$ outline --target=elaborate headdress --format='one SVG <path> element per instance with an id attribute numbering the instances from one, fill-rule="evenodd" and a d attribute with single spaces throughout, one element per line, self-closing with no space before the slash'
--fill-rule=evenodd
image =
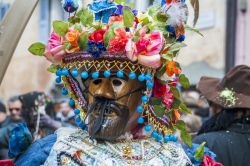
<path id="1" fill-rule="evenodd" d="M 159 3 L 156 3 L 144 13 L 140 13 L 136 10 L 132 10 L 130 6 L 126 6 L 123 0 L 119 0 L 112 2 L 105 0 L 95 0 L 88 8 L 78 9 L 77 1 L 73 0 L 66 0 L 62 2 L 64 8 L 69 14 L 68 22 L 58 21 L 53 21 L 53 29 L 47 45 L 40 43 L 35 43 L 30 46 L 29 51 L 36 55 L 44 56 L 53 63 L 49 69 L 57 75 L 56 82 L 59 83 L 63 80 L 65 86 L 62 90 L 62 94 L 72 97 L 69 102 L 71 106 L 75 106 L 76 122 L 80 128 L 85 129 L 83 121 L 87 113 L 87 105 L 86 96 L 83 95 L 86 90 L 79 88 L 86 86 L 78 80 L 84 80 L 91 78 L 96 79 L 101 75 L 107 78 L 111 76 L 111 70 L 115 70 L 118 78 L 124 77 L 124 71 L 129 71 L 129 80 L 137 79 L 141 82 L 145 82 L 146 88 L 136 111 L 142 115 L 138 118 L 138 124 L 145 124 L 145 131 L 152 132 L 152 136 L 159 141 L 176 141 L 175 137 L 170 135 L 178 129 L 184 142 L 191 144 L 190 136 L 186 133 L 184 121 L 179 120 L 181 113 L 189 113 L 189 111 L 180 99 L 180 92 L 176 86 L 179 84 L 185 88 L 189 86 L 189 81 L 183 73 L 179 64 L 175 59 L 180 49 L 186 45 L 182 43 L 185 39 L 185 30 L 195 30 L 186 25 L 188 14 L 188 10 L 184 0 L 163 0 Z M 197 9 L 198 5 L 198 1 L 191 0 L 191 4 Z M 195 23 L 198 15 L 196 13 Z"/>

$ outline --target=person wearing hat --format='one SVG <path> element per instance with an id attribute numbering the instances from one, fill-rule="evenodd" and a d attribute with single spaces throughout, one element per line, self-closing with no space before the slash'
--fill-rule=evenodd
<path id="1" fill-rule="evenodd" d="M 203 125 L 197 136 L 192 142 L 199 143 L 206 142 L 206 146 L 212 150 L 217 156 L 217 161 L 221 162 L 224 166 L 245 166 L 250 165 L 249 161 L 250 155 L 250 66 L 241 65 L 235 67 L 227 73 L 223 79 L 214 78 L 208 77 L 202 77 L 198 84 L 198 88 L 201 93 L 208 101 L 210 105 L 210 110 L 213 114 L 211 118 L 203 124 Z"/>

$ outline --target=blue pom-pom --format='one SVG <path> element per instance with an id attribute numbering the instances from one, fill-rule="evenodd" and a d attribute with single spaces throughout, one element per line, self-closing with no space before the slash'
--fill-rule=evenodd
<path id="1" fill-rule="evenodd" d="M 158 135 L 157 131 L 153 131 L 151 134 L 152 137 L 156 139 Z"/>
<path id="2" fill-rule="evenodd" d="M 137 120 L 137 121 L 139 124 L 143 124 L 144 122 L 144 118 L 143 117 L 139 117 Z"/>
<path id="3" fill-rule="evenodd" d="M 185 40 L 185 35 L 180 35 L 178 39 L 177 40 L 177 41 L 182 42 Z"/>
<path id="4" fill-rule="evenodd" d="M 136 78 L 136 74 L 134 72 L 130 72 L 129 77 L 130 80 L 134 80 Z"/>
<path id="5" fill-rule="evenodd" d="M 68 94 L 68 90 L 66 88 L 62 88 L 61 92 L 63 96 L 64 95 L 67 95 Z"/>
<path id="6" fill-rule="evenodd" d="M 161 141 L 163 137 L 162 134 L 158 134 L 156 139 L 158 140 L 156 141 Z"/>
<path id="7" fill-rule="evenodd" d="M 152 79 L 150 78 L 152 77 L 151 74 L 147 73 L 145 76 L 145 78 L 147 81 Z"/>
<path id="8" fill-rule="evenodd" d="M 144 128 L 146 132 L 149 132 L 151 130 L 151 126 L 149 124 L 144 127 Z"/>
<path id="9" fill-rule="evenodd" d="M 93 72 L 92 74 L 92 78 L 97 79 L 99 76 L 99 72 Z"/>
<path id="10" fill-rule="evenodd" d="M 105 70 L 104 72 L 104 76 L 105 78 L 109 78 L 111 74 L 110 70 Z"/>
<path id="11" fill-rule="evenodd" d="M 170 141 L 170 138 L 167 134 L 164 138 L 164 142 L 166 143 Z"/>
<path id="12" fill-rule="evenodd" d="M 152 83 L 154 82 L 149 81 L 146 83 L 147 87 L 147 88 L 152 89 L 154 84 Z"/>
<path id="13" fill-rule="evenodd" d="M 68 69 L 63 69 L 62 71 L 62 75 L 67 76 L 69 74 Z"/>
<path id="14" fill-rule="evenodd" d="M 143 103 L 146 103 L 148 101 L 148 97 L 146 96 L 142 96 L 141 100 L 142 100 Z"/>
<path id="15" fill-rule="evenodd" d="M 137 111 L 138 113 L 142 113 L 143 111 L 143 107 L 141 106 L 137 106 Z"/>
<path id="16" fill-rule="evenodd" d="M 58 76 L 61 76 L 62 74 L 62 69 L 58 69 L 56 72 L 57 77 Z"/>
<path id="17" fill-rule="evenodd" d="M 81 121 L 81 120 L 80 116 L 76 116 L 75 119 L 75 120 L 78 125 Z"/>
<path id="18" fill-rule="evenodd" d="M 73 99 L 71 97 L 69 100 L 69 104 L 71 107 L 75 106 L 75 103 Z"/>
<path id="19" fill-rule="evenodd" d="M 78 109 L 74 109 L 74 114 L 79 115 L 80 114 L 80 110 Z"/>
<path id="20" fill-rule="evenodd" d="M 173 26 L 167 25 L 166 28 L 167 31 L 171 33 L 175 33 L 175 28 Z"/>
<path id="21" fill-rule="evenodd" d="M 177 137 L 173 135 L 170 135 L 169 137 L 170 141 L 176 142 L 177 141 Z"/>
<path id="22" fill-rule="evenodd" d="M 142 74 L 138 76 L 138 80 L 142 82 L 145 80 L 145 76 L 146 75 Z"/>
<path id="23" fill-rule="evenodd" d="M 78 9 L 79 5 L 77 0 L 63 0 L 62 3 L 63 7 L 65 11 L 70 13 L 74 12 Z"/>
<path id="24" fill-rule="evenodd" d="M 58 76 L 55 81 L 57 82 L 55 83 L 61 83 L 61 78 L 62 77 Z"/>
<path id="25" fill-rule="evenodd" d="M 77 69 L 73 69 L 71 73 L 73 77 L 77 77 L 78 75 L 78 70 Z"/>
<path id="26" fill-rule="evenodd" d="M 88 72 L 87 71 L 83 71 L 81 74 L 81 76 L 83 79 L 87 79 L 88 77 Z"/>
<path id="27" fill-rule="evenodd" d="M 124 75 L 123 71 L 119 70 L 116 74 L 118 78 L 122 78 Z"/>

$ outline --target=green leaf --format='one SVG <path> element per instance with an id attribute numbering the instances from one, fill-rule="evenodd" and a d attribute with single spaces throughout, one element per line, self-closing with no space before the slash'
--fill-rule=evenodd
<path id="1" fill-rule="evenodd" d="M 179 120 L 178 122 L 177 120 L 176 127 L 180 130 L 186 130 L 186 125 L 184 121 L 183 120 Z"/>
<path id="2" fill-rule="evenodd" d="M 84 8 L 84 10 L 83 8 L 80 16 L 80 20 L 82 24 L 82 25 L 87 26 L 91 26 L 93 24 L 94 18 L 93 13 L 86 8 Z"/>
<path id="3" fill-rule="evenodd" d="M 123 22 L 125 27 L 132 27 L 134 23 L 134 19 L 135 17 L 133 13 L 129 8 L 125 7 L 123 9 Z"/>
<path id="4" fill-rule="evenodd" d="M 104 44 L 107 48 L 108 47 L 110 39 L 114 38 L 115 34 L 113 29 L 111 27 L 104 35 Z"/>
<path id="5" fill-rule="evenodd" d="M 204 151 L 206 142 L 203 142 L 196 150 L 194 156 L 194 158 L 199 159 L 197 160 L 202 161 L 204 157 Z"/>
<path id="6" fill-rule="evenodd" d="M 125 0 L 114 0 L 115 3 L 120 4 L 125 3 L 127 1 Z"/>
<path id="7" fill-rule="evenodd" d="M 185 30 L 194 32 L 200 35 L 200 36 L 204 37 L 204 36 L 198 29 L 190 27 L 191 26 L 185 25 Z"/>
<path id="8" fill-rule="evenodd" d="M 187 77 L 183 74 L 182 73 L 179 77 L 180 80 L 179 81 L 182 87 L 186 89 L 187 88 L 190 86 L 190 83 Z"/>
<path id="9" fill-rule="evenodd" d="M 181 103 L 180 100 L 175 98 L 173 103 L 172 106 L 173 109 L 179 109 Z"/>
<path id="10" fill-rule="evenodd" d="M 78 17 L 73 16 L 69 18 L 68 17 L 68 22 L 72 24 L 79 23 L 80 22 L 80 18 Z"/>
<path id="11" fill-rule="evenodd" d="M 179 107 L 180 105 L 180 111 L 186 114 L 190 114 L 191 112 L 184 103 L 180 103 Z"/>
<path id="12" fill-rule="evenodd" d="M 163 117 L 165 110 L 166 109 L 162 106 L 156 105 L 154 105 L 154 114 L 155 112 L 156 116 L 161 117 Z"/>
<path id="13" fill-rule="evenodd" d="M 160 12 L 158 12 L 156 16 L 157 20 L 161 22 L 166 22 L 168 18 L 169 17 L 165 14 Z"/>
<path id="14" fill-rule="evenodd" d="M 192 142 L 190 134 L 185 130 L 180 130 L 180 134 L 182 141 L 190 147 L 192 146 Z"/>
<path id="15" fill-rule="evenodd" d="M 48 71 L 52 73 L 56 73 L 57 69 L 58 68 L 54 65 L 52 65 L 48 67 L 47 70 Z"/>
<path id="16" fill-rule="evenodd" d="M 34 55 L 43 56 L 43 55 L 45 51 L 45 45 L 43 43 L 37 42 L 35 43 L 33 43 L 28 49 L 28 51 Z"/>
<path id="17" fill-rule="evenodd" d="M 162 103 L 161 98 L 157 98 L 151 97 L 149 102 L 151 106 L 152 105 L 161 105 Z"/>
<path id="18" fill-rule="evenodd" d="M 184 43 L 178 43 L 180 42 L 176 43 L 171 46 L 170 50 L 172 53 L 177 52 L 184 47 L 188 46 Z"/>
<path id="19" fill-rule="evenodd" d="M 173 94 L 175 98 L 179 99 L 180 97 L 180 91 L 175 87 L 171 87 L 171 91 Z"/>
<path id="20" fill-rule="evenodd" d="M 127 6 L 128 6 L 133 9 L 134 7 L 134 3 L 132 2 L 128 3 L 127 2 Z"/>
<path id="21" fill-rule="evenodd" d="M 56 34 L 63 37 L 64 36 L 65 36 L 68 31 L 68 24 L 65 22 L 56 20 L 56 21 L 53 22 L 53 28 Z"/>
<path id="22" fill-rule="evenodd" d="M 81 49 L 82 50 L 86 50 L 87 49 L 87 45 L 89 34 L 87 33 L 85 33 L 81 35 L 78 39 L 78 43 Z"/>
<path id="23" fill-rule="evenodd" d="M 157 70 L 156 75 L 156 76 L 159 80 L 161 76 L 162 78 L 162 74 L 163 76 L 166 71 L 166 67 L 167 66 L 163 65 L 160 70 Z"/>
<path id="24" fill-rule="evenodd" d="M 149 22 L 149 18 L 148 17 L 144 17 L 141 21 L 143 26 L 148 24 Z"/>

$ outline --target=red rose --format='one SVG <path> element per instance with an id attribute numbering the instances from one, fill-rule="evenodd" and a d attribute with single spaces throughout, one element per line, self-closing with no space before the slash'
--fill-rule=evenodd
<path id="1" fill-rule="evenodd" d="M 115 30 L 115 36 L 114 38 L 110 40 L 109 44 L 109 48 L 108 51 L 111 52 L 117 53 L 118 52 L 125 52 L 125 48 L 128 41 L 129 34 L 128 36 L 125 30 L 126 29 L 120 28 Z"/>
<path id="2" fill-rule="evenodd" d="M 166 92 L 167 88 L 166 85 L 161 84 L 160 82 L 161 81 L 157 79 L 156 81 L 155 79 L 153 90 L 153 94 L 155 98 L 159 98 L 163 96 Z"/>
<path id="3" fill-rule="evenodd" d="M 214 161 L 210 156 L 206 155 L 205 155 L 201 164 L 201 166 L 224 166 L 222 164 Z"/>
<path id="4" fill-rule="evenodd" d="M 88 41 L 97 42 L 95 43 L 99 42 L 103 42 L 104 40 L 104 35 L 106 31 L 102 29 L 98 30 L 97 30 L 92 33 L 89 37 L 88 39 L 90 40 Z"/>

